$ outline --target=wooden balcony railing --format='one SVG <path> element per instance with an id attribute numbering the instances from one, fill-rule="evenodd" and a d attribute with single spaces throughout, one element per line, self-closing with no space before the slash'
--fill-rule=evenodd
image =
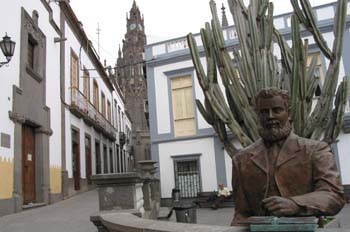
<path id="1" fill-rule="evenodd" d="M 95 107 L 84 95 L 80 90 L 75 87 L 71 87 L 71 111 L 77 115 L 78 117 L 82 117 L 85 121 L 92 125 L 95 129 L 100 131 L 106 135 L 108 137 L 115 141 L 116 137 L 116 133 L 117 131 L 113 126 Z"/>

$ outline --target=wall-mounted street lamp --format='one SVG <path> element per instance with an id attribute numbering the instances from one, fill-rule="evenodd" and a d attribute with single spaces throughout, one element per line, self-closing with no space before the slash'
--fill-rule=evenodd
<path id="1" fill-rule="evenodd" d="M 0 47 L 2 51 L 2 52 L 6 58 L 7 61 L 3 62 L 0 62 L 0 67 L 1 67 L 6 64 L 9 63 L 14 53 L 15 47 L 15 42 L 11 40 L 11 37 L 7 36 L 7 32 L 0 42 Z"/>

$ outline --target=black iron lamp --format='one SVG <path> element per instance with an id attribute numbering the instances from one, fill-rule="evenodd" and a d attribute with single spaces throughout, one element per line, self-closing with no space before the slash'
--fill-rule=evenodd
<path id="1" fill-rule="evenodd" d="M 0 42 L 0 47 L 2 51 L 2 52 L 6 58 L 7 61 L 3 62 L 0 62 L 0 67 L 1 67 L 6 64 L 9 63 L 14 53 L 15 47 L 15 42 L 11 40 L 11 37 L 7 36 L 7 32 Z"/>

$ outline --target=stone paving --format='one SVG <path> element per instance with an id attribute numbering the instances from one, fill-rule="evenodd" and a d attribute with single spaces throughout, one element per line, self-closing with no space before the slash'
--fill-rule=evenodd
<path id="1" fill-rule="evenodd" d="M 0 232 L 60 232 L 64 231 L 77 232 L 96 232 L 97 230 L 95 226 L 90 222 L 89 217 L 92 214 L 98 211 L 97 191 L 95 190 L 90 191 L 60 202 L 40 208 L 30 210 L 15 214 L 0 217 Z M 205 209 L 197 209 L 197 224 L 219 225 L 226 226 L 230 224 L 233 214 L 233 208 L 221 208 L 217 210 Z M 344 228 L 350 228 L 350 206 L 348 203 L 339 215 L 340 222 Z M 169 208 L 162 208 L 161 214 L 165 215 L 169 212 Z M 171 221 L 175 221 L 175 212 L 169 220 Z"/>
<path id="2" fill-rule="evenodd" d="M 47 206 L 22 212 L 20 213 L 9 215 L 0 218 L 0 232 L 61 232 L 65 231 L 74 232 L 96 232 L 97 230 L 95 226 L 89 221 L 89 216 L 98 210 L 98 199 L 97 190 L 87 192 L 83 193 L 66 200 Z"/>

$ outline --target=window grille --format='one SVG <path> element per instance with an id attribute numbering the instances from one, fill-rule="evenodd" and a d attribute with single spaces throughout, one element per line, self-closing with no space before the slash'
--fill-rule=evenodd
<path id="1" fill-rule="evenodd" d="M 184 198 L 189 198 L 196 197 L 197 193 L 201 191 L 201 183 L 198 158 L 193 160 L 175 160 L 175 184 L 177 189 L 180 189 L 181 197 Z"/>

